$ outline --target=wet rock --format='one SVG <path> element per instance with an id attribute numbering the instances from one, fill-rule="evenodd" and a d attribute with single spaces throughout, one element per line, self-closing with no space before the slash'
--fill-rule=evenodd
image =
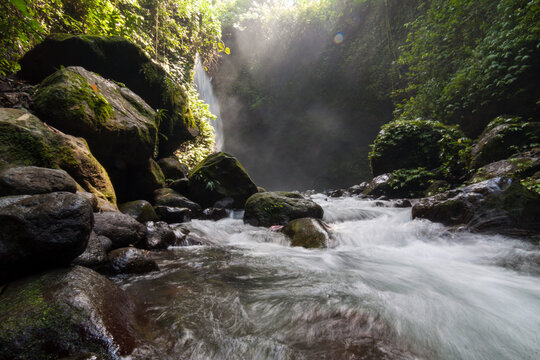
<path id="1" fill-rule="evenodd" d="M 155 271 L 159 271 L 159 267 L 155 261 L 149 257 L 148 251 L 131 247 L 121 248 L 112 251 L 108 254 L 111 270 L 116 273 L 129 274 L 140 274 Z"/>
<path id="2" fill-rule="evenodd" d="M 338 190 L 334 190 L 328 193 L 328 196 L 336 198 L 345 196 L 346 194 L 346 190 L 342 189 L 336 189 Z"/>
<path id="3" fill-rule="evenodd" d="M 355 185 L 354 185 L 348 189 L 348 192 L 352 195 L 358 195 L 362 194 L 365 189 L 367 188 L 368 184 L 368 182 L 362 182 L 361 184 Z"/>
<path id="4" fill-rule="evenodd" d="M 501 233 L 511 235 L 521 235 L 538 234 L 540 230 L 540 195 L 524 188 L 518 181 L 507 178 L 494 178 L 459 189 L 455 189 L 421 200 L 413 206 L 412 212 L 413 218 L 422 218 L 452 226 L 457 225 L 466 225 L 471 231 Z"/>
<path id="5" fill-rule="evenodd" d="M 89 353 L 97 354 L 97 359 L 113 360 L 130 354 L 136 346 L 141 346 L 145 341 L 142 336 L 141 328 L 136 319 L 136 306 L 126 293 L 107 279 L 89 268 L 78 267 L 62 269 L 22 279 L 7 285 L 0 295 L 0 359 L 55 359 Z"/>
<path id="6" fill-rule="evenodd" d="M 187 208 L 183 208 L 163 206 L 154 207 L 155 211 L 162 221 L 169 223 L 178 223 L 187 222 L 191 220 L 192 216 L 192 211 Z"/>
<path id="7" fill-rule="evenodd" d="M 93 224 L 93 214 L 90 202 L 85 198 L 72 193 L 62 192 L 55 192 L 27 197 L 0 208 L 0 283 L 7 279 L 44 269 L 68 264 L 85 250 Z"/>
<path id="8" fill-rule="evenodd" d="M 264 193 L 258 193 L 251 196 L 246 203 L 245 208 L 244 222 L 256 226 L 264 226 L 268 227 L 274 225 L 284 225 L 292 220 L 305 217 L 309 217 L 321 219 L 323 215 L 323 210 L 319 205 L 297 193 L 283 192 L 268 192 Z"/>
<path id="9" fill-rule="evenodd" d="M 540 122 L 530 122 L 520 117 L 514 117 L 502 116 L 497 118 L 490 123 L 479 137 L 471 152 L 471 168 L 478 168 L 497 161 L 509 158 L 511 155 L 525 151 L 533 147 L 537 147 L 540 142 Z"/>
<path id="10" fill-rule="evenodd" d="M 159 219 L 152 206 L 148 201 L 144 200 L 136 200 L 130 202 L 119 205 L 119 210 L 123 213 L 132 217 L 140 223 L 144 223 L 150 221 L 158 221 Z"/>
<path id="11" fill-rule="evenodd" d="M 146 178 L 151 176 L 153 168 L 147 166 L 148 159 L 153 156 L 157 142 L 157 127 L 155 122 L 156 112 L 137 95 L 128 89 L 80 67 L 66 67 L 45 78 L 37 89 L 34 100 L 36 111 L 41 118 L 62 131 L 84 138 L 90 146 L 94 155 L 106 169 L 114 185 L 119 199 L 123 200 L 136 198 L 136 195 L 151 193 L 154 188 L 144 187 Z"/>
<path id="12" fill-rule="evenodd" d="M 175 157 L 169 157 L 160 159 L 157 163 L 161 168 L 164 174 L 166 179 L 176 180 L 185 178 L 189 171 L 187 167 L 179 162 L 179 160 Z"/>
<path id="13" fill-rule="evenodd" d="M 285 225 L 281 231 L 291 239 L 291 246 L 301 246 L 307 248 L 324 248 L 328 246 L 330 236 L 329 231 L 330 229 L 328 225 L 319 219 L 307 218 L 299 218 L 291 221 Z"/>
<path id="14" fill-rule="evenodd" d="M 518 156 L 508 159 L 498 161 L 484 166 L 477 170 L 468 183 L 474 183 L 484 181 L 484 180 L 496 177 L 502 177 L 525 178 L 533 175 L 540 170 L 540 150 L 538 153 L 532 156 Z"/>
<path id="15" fill-rule="evenodd" d="M 431 196 L 444 192 L 450 189 L 451 188 L 451 184 L 444 180 L 435 180 L 430 184 L 426 190 L 425 189 L 424 195 L 428 197 Z"/>
<path id="16" fill-rule="evenodd" d="M 95 220 L 94 231 L 97 235 L 105 236 L 111 240 L 113 249 L 125 247 L 131 244 L 135 244 L 143 240 L 146 234 L 146 227 L 130 216 L 117 212 L 104 212 L 102 213 L 97 213 L 93 216 Z"/>
<path id="17" fill-rule="evenodd" d="M 165 109 L 161 121 L 160 131 L 164 136 L 159 142 L 159 150 L 161 157 L 170 155 L 177 149 L 182 142 L 192 139 L 197 135 L 197 130 L 189 126 L 193 121 L 187 102 L 187 96 L 184 89 L 166 73 L 164 69 L 155 63 L 137 46 L 122 37 L 114 37 L 92 36 L 85 35 L 79 36 L 63 34 L 55 34 L 49 36 L 42 42 L 26 53 L 20 61 L 21 66 L 20 77 L 33 83 L 38 83 L 62 67 L 75 66 L 81 66 L 88 70 L 99 74 L 105 78 L 121 83 L 143 99 L 153 109 Z"/>
<path id="18" fill-rule="evenodd" d="M 230 210 L 223 208 L 208 208 L 203 211 L 201 218 L 204 219 L 216 221 L 224 218 L 228 218 L 230 213 Z"/>
<path id="19" fill-rule="evenodd" d="M 399 208 L 407 208 L 412 207 L 412 205 L 410 201 L 406 199 L 398 199 L 400 200 L 396 200 L 393 204 L 394 207 Z"/>
<path id="20" fill-rule="evenodd" d="M 230 155 L 222 152 L 220 152 L 209 156 L 196 166 L 191 172 L 189 176 L 190 189 L 189 192 L 189 198 L 193 200 L 205 208 L 213 206 L 216 201 L 229 197 L 234 199 L 234 208 L 243 208 L 246 201 L 250 196 L 258 191 L 256 186 L 243 167 L 237 159 Z"/>
<path id="21" fill-rule="evenodd" d="M 173 207 L 182 208 L 186 208 L 190 209 L 194 213 L 198 213 L 202 211 L 201 206 L 187 198 L 174 191 L 170 191 L 163 189 L 159 189 L 154 192 L 154 204 L 157 206 Z"/>
<path id="22" fill-rule="evenodd" d="M 145 240 L 142 244 L 137 244 L 137 246 L 150 250 L 161 249 L 165 249 L 169 246 L 174 244 L 176 240 L 176 236 L 174 232 L 166 222 L 156 222 L 150 221 L 146 223 L 147 232 Z"/>
<path id="23" fill-rule="evenodd" d="M 188 194 L 189 190 L 189 180 L 186 178 L 182 179 L 180 179 L 173 181 L 168 184 L 168 187 L 177 192 L 184 195 Z"/>
<path id="24" fill-rule="evenodd" d="M 84 139 L 67 135 L 44 123 L 38 118 L 24 110 L 10 109 L 0 109 L 0 161 L 12 165 L 30 165 L 47 168 L 63 169 L 80 185 L 87 191 L 114 204 L 117 202 L 114 188 L 105 169 L 94 157 Z"/>
<path id="25" fill-rule="evenodd" d="M 112 241 L 104 236 L 99 236 L 93 232 L 92 232 L 89 238 L 87 246 L 85 251 L 71 262 L 74 264 L 92 268 L 98 267 L 102 266 L 108 262 L 108 258 L 107 253 L 112 246 Z"/>
<path id="26" fill-rule="evenodd" d="M 42 194 L 62 191 L 75 193 L 77 189 L 75 181 L 63 170 L 52 169 L 30 166 L 16 167 L 6 169 L 0 172 L 0 196 L 13 195 L 23 195 Z"/>

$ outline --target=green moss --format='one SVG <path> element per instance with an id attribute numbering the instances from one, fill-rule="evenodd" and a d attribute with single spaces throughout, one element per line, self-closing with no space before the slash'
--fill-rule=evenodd
<path id="1" fill-rule="evenodd" d="M 57 168 L 55 161 L 55 152 L 41 137 L 32 135 L 29 131 L 21 129 L 16 126 L 6 123 L 0 123 L 0 151 L 3 159 L 10 163 L 24 165 L 32 165 L 46 167 Z"/>

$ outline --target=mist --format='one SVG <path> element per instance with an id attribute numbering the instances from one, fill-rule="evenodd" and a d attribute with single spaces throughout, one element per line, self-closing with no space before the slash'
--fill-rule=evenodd
<path id="1" fill-rule="evenodd" d="M 232 54 L 224 57 L 213 74 L 213 84 L 220 104 L 224 135 L 223 150 L 237 156 L 257 184 L 269 190 L 285 190 L 326 189 L 352 186 L 371 177 L 368 162 L 369 147 L 382 125 L 391 120 L 393 108 L 391 96 L 392 87 L 397 78 L 393 64 L 393 50 L 400 42 L 389 43 L 388 31 L 394 32 L 394 38 L 403 41 L 405 36 L 386 26 L 387 15 L 391 16 L 397 30 L 413 16 L 386 8 L 381 2 L 366 2 L 346 8 L 324 10 L 342 12 L 339 16 L 321 18 L 314 15 L 311 10 L 296 11 L 289 9 L 266 10 L 266 15 L 253 16 L 223 30 L 225 41 Z"/>

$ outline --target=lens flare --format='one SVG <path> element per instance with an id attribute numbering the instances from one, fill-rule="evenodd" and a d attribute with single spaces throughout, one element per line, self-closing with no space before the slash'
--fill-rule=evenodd
<path id="1" fill-rule="evenodd" d="M 339 44 L 341 44 L 343 42 L 344 38 L 344 34 L 342 32 L 338 32 L 334 37 L 334 43 Z"/>

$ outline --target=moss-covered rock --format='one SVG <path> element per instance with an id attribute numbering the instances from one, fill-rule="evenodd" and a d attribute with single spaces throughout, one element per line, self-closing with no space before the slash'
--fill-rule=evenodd
<path id="1" fill-rule="evenodd" d="M 180 179 L 185 178 L 189 171 L 187 167 L 179 162 L 179 160 L 175 157 L 169 157 L 158 160 L 158 164 L 161 168 L 167 180 L 176 180 Z"/>
<path id="2" fill-rule="evenodd" d="M 321 206 L 297 193 L 285 192 L 266 192 L 262 193 L 257 193 L 251 196 L 247 201 L 245 205 L 245 209 L 244 222 L 256 226 L 286 225 L 289 221 L 296 219 L 309 217 L 310 218 L 322 219 L 323 215 L 323 210 Z"/>
<path id="3" fill-rule="evenodd" d="M 198 203 L 203 207 L 211 207 L 215 202 L 224 198 L 231 198 L 234 200 L 233 207 L 239 208 L 243 208 L 246 201 L 251 195 L 257 193 L 257 187 L 238 160 L 234 157 L 223 152 L 219 152 L 209 156 L 196 166 L 189 174 L 189 198 Z"/>
<path id="4" fill-rule="evenodd" d="M 119 205 L 119 210 L 123 213 L 132 217 L 141 223 L 144 223 L 150 221 L 158 221 L 159 219 L 157 215 L 154 210 L 153 206 L 147 201 L 143 200 L 137 200 L 125 203 Z"/>
<path id="5" fill-rule="evenodd" d="M 36 117 L 24 110 L 0 108 L 0 160 L 11 165 L 28 165 L 65 170 L 80 185 L 87 191 L 114 204 L 117 202 L 114 188 L 105 169 L 93 156 L 85 140 L 65 134 L 45 124 Z"/>
<path id="6" fill-rule="evenodd" d="M 434 180 L 435 174 L 423 168 L 416 169 L 403 169 L 395 170 L 390 173 L 380 175 L 372 179 L 372 180 L 366 187 L 363 192 L 363 194 L 377 197 L 382 196 L 386 196 L 389 198 L 401 198 L 406 197 L 411 198 L 422 197 L 427 189 Z"/>
<path id="7" fill-rule="evenodd" d="M 27 53 L 20 61 L 21 66 L 20 77 L 33 83 L 37 84 L 63 66 L 81 66 L 90 71 L 96 72 L 104 77 L 122 83 L 145 100 L 154 109 L 165 109 L 161 117 L 160 132 L 162 136 L 159 144 L 161 156 L 169 156 L 176 150 L 183 141 L 193 138 L 196 133 L 194 121 L 187 103 L 187 97 L 184 89 L 170 77 L 163 68 L 156 64 L 136 45 L 121 37 L 81 36 L 62 34 L 56 34 L 50 36 Z"/>
<path id="8" fill-rule="evenodd" d="M 510 158 L 485 165 L 478 169 L 469 181 L 469 183 L 475 183 L 483 181 L 487 179 L 498 177 L 509 177 L 519 179 L 523 179 L 533 175 L 540 170 L 540 154 L 529 156 L 526 154 Z"/>
<path id="9" fill-rule="evenodd" d="M 540 194 L 536 193 L 525 188 L 518 180 L 500 177 L 491 179 L 459 189 L 450 190 L 432 197 L 422 199 L 413 206 L 412 212 L 413 218 L 422 218 L 452 226 L 457 225 L 466 225 L 470 230 L 482 232 L 486 231 L 514 235 L 540 235 Z"/>
<path id="10" fill-rule="evenodd" d="M 448 173 L 461 172 L 465 171 L 465 154 L 467 140 L 462 132 L 455 127 L 451 127 L 435 121 L 417 120 L 407 121 L 394 121 L 387 124 L 382 127 L 373 144 L 369 156 L 371 169 L 374 176 L 392 172 L 398 169 L 407 169 L 424 168 L 429 170 L 444 167 Z"/>
<path id="11" fill-rule="evenodd" d="M 477 140 L 471 151 L 471 168 L 477 169 L 482 166 L 501 160 L 509 158 L 514 154 L 526 151 L 530 149 L 540 147 L 540 122 L 536 122 L 528 121 L 520 117 L 501 116 L 491 122 Z"/>
<path id="12" fill-rule="evenodd" d="M 318 219 L 308 218 L 301 218 L 290 221 L 281 231 L 288 236 L 291 242 L 291 246 L 301 246 L 305 248 L 326 248 L 328 245 L 330 236 L 328 225 Z"/>
<path id="13" fill-rule="evenodd" d="M 136 306 L 125 292 L 105 278 L 94 271 L 83 267 L 74 267 L 50 272 L 16 281 L 7 285 L 0 295 L 0 359 L 27 360 L 52 360 L 88 352 L 96 353 L 99 359 L 113 360 L 130 354 L 134 348 L 144 343 L 141 328 L 135 317 Z"/>

